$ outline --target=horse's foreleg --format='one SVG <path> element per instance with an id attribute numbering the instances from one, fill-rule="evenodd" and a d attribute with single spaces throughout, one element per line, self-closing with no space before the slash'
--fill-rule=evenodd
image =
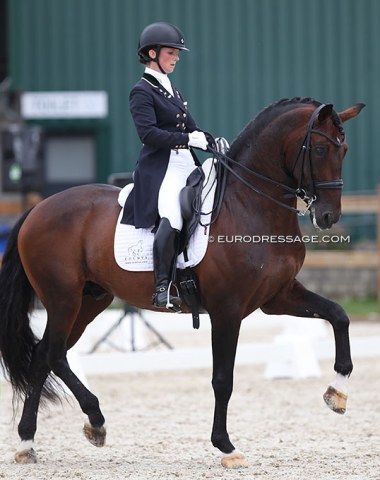
<path id="1" fill-rule="evenodd" d="M 222 465 L 227 468 L 232 468 L 247 467 L 248 463 L 245 457 L 241 452 L 237 451 L 231 442 L 227 430 L 227 415 L 228 405 L 233 389 L 233 375 L 236 351 L 240 326 L 240 319 L 234 325 L 233 321 L 222 320 L 218 319 L 212 322 L 212 340 L 213 362 L 213 373 L 212 382 L 215 398 L 215 405 L 214 416 L 211 440 L 213 445 L 223 453 Z"/>
<path id="2" fill-rule="evenodd" d="M 341 414 L 345 413 L 346 408 L 348 380 L 353 368 L 350 351 L 349 330 L 349 319 L 343 308 L 339 305 L 321 296 L 307 290 L 297 281 L 294 281 L 292 288 L 285 290 L 261 308 L 266 314 L 285 314 L 303 317 L 308 317 L 321 318 L 327 320 L 332 325 L 335 341 L 335 360 L 334 369 L 336 372 L 336 378 L 329 386 L 324 396 L 325 403 L 334 411 Z"/>

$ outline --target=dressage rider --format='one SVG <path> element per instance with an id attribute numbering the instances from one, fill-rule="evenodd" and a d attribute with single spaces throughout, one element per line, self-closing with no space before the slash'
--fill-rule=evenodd
<path id="1" fill-rule="evenodd" d="M 132 89 L 130 93 L 130 109 L 139 137 L 143 143 L 134 174 L 134 187 L 127 200 L 123 222 L 139 228 L 152 228 L 155 233 L 153 248 L 154 271 L 156 284 L 153 304 L 160 308 L 171 308 L 176 310 L 180 309 L 180 299 L 170 294 L 170 286 L 173 270 L 175 266 L 179 233 L 183 224 L 180 210 L 179 195 L 181 189 L 185 186 L 187 177 L 199 163 L 191 147 L 207 150 L 208 142 L 204 132 L 199 130 L 187 107 L 187 103 L 179 91 L 172 85 L 168 75 L 173 72 L 178 61 L 180 51 L 188 51 L 181 31 L 173 24 L 158 22 L 147 26 L 141 33 L 137 52 L 141 63 L 146 66 L 143 76 Z"/>

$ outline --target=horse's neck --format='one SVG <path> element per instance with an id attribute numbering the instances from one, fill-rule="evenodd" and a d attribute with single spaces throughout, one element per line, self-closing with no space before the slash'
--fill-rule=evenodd
<path id="1" fill-rule="evenodd" d="M 249 183 L 252 187 L 252 194 L 255 194 L 254 189 L 259 190 L 281 201 L 286 190 L 286 187 L 294 187 L 287 173 L 284 168 L 283 160 L 281 156 L 280 148 L 267 149 L 263 154 L 258 146 L 257 152 L 250 155 L 246 151 L 234 158 L 236 164 L 231 165 L 233 172 L 229 172 L 229 180 L 228 184 L 236 188 L 243 187 L 244 182 Z M 238 178 L 243 177 L 243 182 Z M 284 184 L 285 188 L 279 186 Z M 250 189 L 246 185 L 244 188 Z M 275 181 L 278 185 L 274 184 Z"/>
<path id="2" fill-rule="evenodd" d="M 279 182 L 277 186 L 272 183 L 260 178 L 240 167 L 236 165 L 233 166 L 233 172 L 228 173 L 228 179 L 224 199 L 225 206 L 231 217 L 231 225 L 236 223 L 236 216 L 241 216 L 244 210 L 244 218 L 246 219 L 247 225 L 253 223 L 257 224 L 257 216 L 261 217 L 265 216 L 266 223 L 271 224 L 271 223 L 288 225 L 293 230 L 298 227 L 298 220 L 296 214 L 284 206 L 278 205 L 273 199 L 290 207 L 296 208 L 296 199 L 286 196 L 286 188 L 282 188 L 281 185 L 290 186 L 289 178 L 281 165 L 280 153 L 275 153 L 273 149 L 264 160 L 264 157 L 249 158 L 244 154 L 235 159 L 241 165 L 267 178 Z M 238 178 L 242 177 L 251 187 L 248 186 Z M 241 219 L 237 219 L 240 224 Z"/>

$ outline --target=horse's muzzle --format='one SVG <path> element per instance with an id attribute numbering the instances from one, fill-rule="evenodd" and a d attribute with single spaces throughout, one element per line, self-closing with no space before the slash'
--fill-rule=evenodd
<path id="1" fill-rule="evenodd" d="M 315 228 L 322 230 L 330 229 L 340 218 L 340 213 L 335 213 L 330 210 L 322 210 L 320 213 L 314 206 L 311 210 L 311 219 L 313 224 Z"/>

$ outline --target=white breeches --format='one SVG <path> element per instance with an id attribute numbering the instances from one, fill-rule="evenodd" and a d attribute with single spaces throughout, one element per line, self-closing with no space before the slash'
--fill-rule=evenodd
<path id="1" fill-rule="evenodd" d="M 169 161 L 165 176 L 162 183 L 159 191 L 158 204 L 158 211 L 161 218 L 166 218 L 169 220 L 172 227 L 178 230 L 182 230 L 183 220 L 181 215 L 179 195 L 181 190 L 186 184 L 187 176 L 196 168 L 193 157 L 188 149 L 180 149 L 177 154 L 177 150 L 171 150 Z"/>

